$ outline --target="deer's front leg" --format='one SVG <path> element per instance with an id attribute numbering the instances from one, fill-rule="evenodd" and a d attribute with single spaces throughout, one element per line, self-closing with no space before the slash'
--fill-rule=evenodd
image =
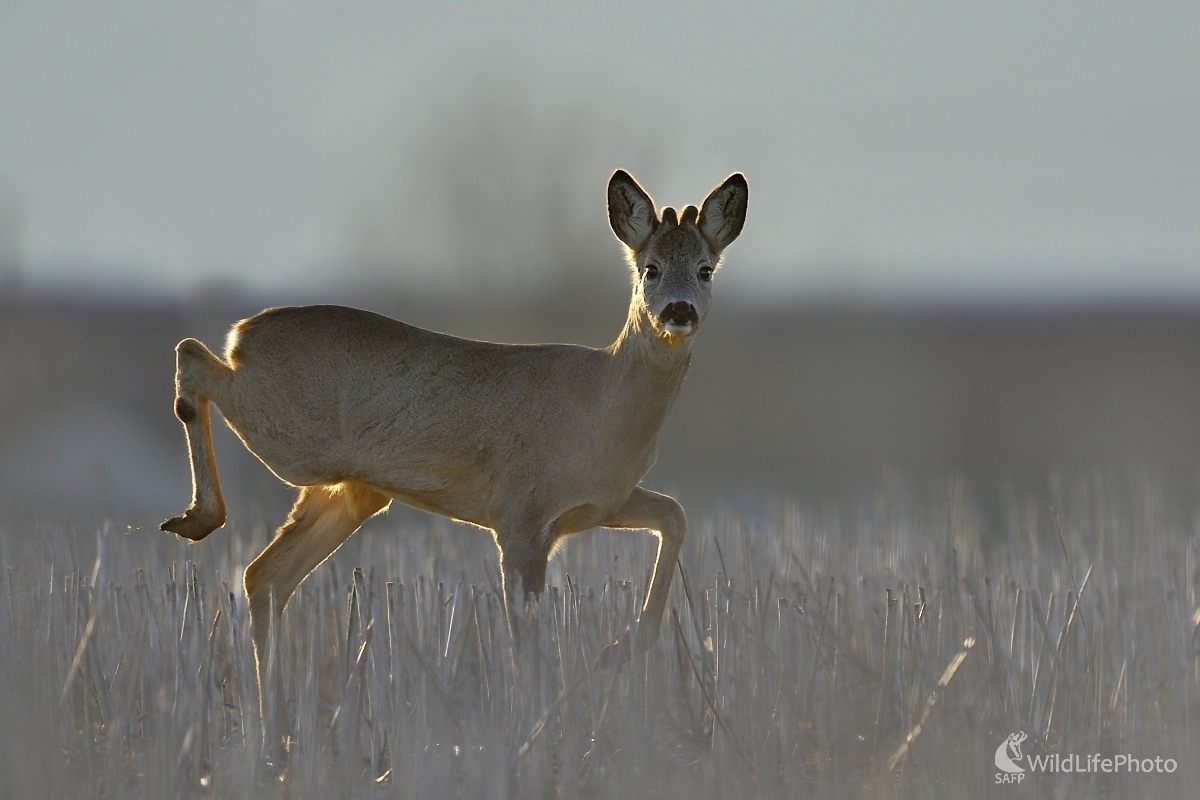
<path id="1" fill-rule="evenodd" d="M 650 586 L 642 608 L 638 626 L 637 639 L 638 650 L 648 650 L 657 639 L 673 575 L 686 534 L 686 521 L 682 506 L 671 497 L 637 487 L 621 509 L 612 517 L 601 523 L 602 527 L 626 529 L 649 529 L 659 537 L 659 547 Z"/>
<path id="2" fill-rule="evenodd" d="M 520 626 L 528 596 L 540 596 L 545 587 L 545 578 L 552 542 L 545 526 L 532 519 L 526 519 L 497 528 L 496 539 L 499 546 L 506 615 L 511 635 L 519 647 L 521 639 Z"/>

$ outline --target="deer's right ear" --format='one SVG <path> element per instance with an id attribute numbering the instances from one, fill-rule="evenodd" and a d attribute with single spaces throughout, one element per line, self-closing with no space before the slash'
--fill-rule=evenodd
<path id="1" fill-rule="evenodd" d="M 617 238 L 635 252 L 640 251 L 659 224 L 653 200 L 638 184 L 634 178 L 623 170 L 617 170 L 611 177 L 608 187 L 608 206 L 610 225 Z"/>

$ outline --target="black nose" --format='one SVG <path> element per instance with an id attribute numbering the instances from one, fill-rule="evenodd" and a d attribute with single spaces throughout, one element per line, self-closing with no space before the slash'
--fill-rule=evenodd
<path id="1" fill-rule="evenodd" d="M 667 305 L 658 317 L 663 324 L 675 324 L 680 325 L 689 324 L 694 325 L 698 324 L 698 314 L 694 306 L 686 301 L 677 301 Z"/>

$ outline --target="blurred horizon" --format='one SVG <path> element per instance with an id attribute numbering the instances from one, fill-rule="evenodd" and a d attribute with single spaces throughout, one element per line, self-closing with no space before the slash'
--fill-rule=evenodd
<path id="1" fill-rule="evenodd" d="M 1187 516 L 1200 491 L 1200 307 L 991 309 L 816 306 L 772 307 L 718 303 L 695 342 L 695 357 L 681 395 L 660 436 L 658 461 L 643 483 L 678 497 L 688 510 L 702 513 L 727 505 L 750 508 L 772 498 L 855 504 L 881 490 L 913 499 L 959 486 L 985 514 L 984 529 L 1000 536 L 1011 528 L 1005 510 L 1028 502 L 1041 513 L 1079 480 L 1100 480 L 1109 487 L 1153 485 Z M 186 442 L 172 411 L 175 344 L 186 335 L 220 351 L 229 325 L 263 306 L 257 297 L 216 292 L 182 301 L 43 297 L 0 306 L 0 416 L 11 423 L 0 428 L 0 521 L 34 520 L 85 525 L 103 519 L 149 529 L 184 505 L 190 491 Z M 624 298 L 519 306 L 349 293 L 337 299 L 448 333 L 498 342 L 564 341 L 603 347 L 620 328 Z M 213 425 L 217 459 L 231 514 L 243 523 L 281 520 L 294 494 L 249 453 L 223 423 Z"/>

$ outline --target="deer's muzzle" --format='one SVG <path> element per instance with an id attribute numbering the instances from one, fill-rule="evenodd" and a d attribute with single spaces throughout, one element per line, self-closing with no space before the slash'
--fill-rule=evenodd
<path id="1" fill-rule="evenodd" d="M 671 334 L 688 334 L 699 324 L 699 318 L 697 310 L 691 303 L 682 300 L 669 303 L 659 315 L 659 323 Z"/>

